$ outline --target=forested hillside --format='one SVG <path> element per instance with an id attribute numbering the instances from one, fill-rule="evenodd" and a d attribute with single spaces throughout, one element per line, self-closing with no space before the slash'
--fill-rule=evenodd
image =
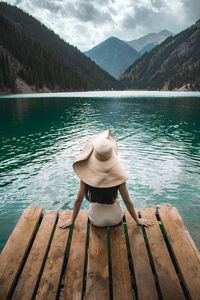
<path id="1" fill-rule="evenodd" d="M 39 43 L 29 38 L 19 29 L 1 16 L 0 19 L 0 26 L 1 54 L 1 65 L 0 86 L 2 90 L 4 87 L 12 89 L 12 93 L 16 91 L 16 77 L 18 76 L 24 80 L 28 84 L 35 87 L 36 89 L 42 89 L 45 85 L 48 89 L 52 90 L 56 88 L 60 88 L 64 90 L 77 89 L 87 89 L 87 82 L 76 72 L 60 59 L 54 56 L 46 50 L 42 49 Z M 9 48 L 9 52 L 5 50 Z"/>
<path id="2" fill-rule="evenodd" d="M 2 63 L 0 70 L 0 86 L 1 90 L 6 89 L 12 89 L 12 93 L 18 89 L 16 80 L 19 78 L 23 80 L 29 85 L 34 86 L 34 90 L 42 89 L 44 86 L 51 90 L 85 90 L 108 89 L 116 89 L 121 86 L 114 78 L 100 68 L 76 48 L 66 43 L 57 35 L 52 31 L 48 29 L 38 21 L 18 8 L 2 2 L 0 5 L 0 58 Z"/>
<path id="3" fill-rule="evenodd" d="M 119 79 L 127 88 L 138 89 L 151 89 L 155 90 L 164 89 L 168 90 L 177 89 L 181 89 L 200 90 L 200 71 L 199 67 L 200 61 L 200 53 L 199 49 L 200 41 L 200 21 L 173 37 L 169 37 L 162 43 L 141 57 L 122 74 Z"/>

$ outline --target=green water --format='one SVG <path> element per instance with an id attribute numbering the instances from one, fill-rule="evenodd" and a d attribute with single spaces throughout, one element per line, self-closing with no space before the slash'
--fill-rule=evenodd
<path id="1" fill-rule="evenodd" d="M 72 209 L 79 183 L 78 177 L 73 173 L 72 164 L 74 159 L 86 142 L 91 136 L 107 129 L 111 130 L 117 138 L 119 147 L 119 157 L 130 176 L 127 184 L 131 198 L 137 209 L 144 207 L 154 207 L 161 203 L 170 203 L 177 207 L 196 244 L 200 249 L 200 235 L 199 230 L 200 208 L 200 98 L 175 98 L 144 97 L 77 98 L 40 98 L 0 99 L 1 170 L 0 195 L 0 248 L 1 250 L 24 209 L 30 205 L 41 205 L 47 210 Z M 88 208 L 88 202 L 84 200 L 82 208 Z"/>

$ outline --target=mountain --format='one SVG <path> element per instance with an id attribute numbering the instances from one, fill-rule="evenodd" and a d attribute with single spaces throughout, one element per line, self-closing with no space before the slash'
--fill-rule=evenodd
<path id="1" fill-rule="evenodd" d="M 101 43 L 97 45 L 93 48 L 83 53 L 86 55 L 93 61 L 103 69 L 116 78 L 122 73 L 142 55 L 146 52 L 148 52 L 154 48 L 158 44 L 159 44 L 169 36 L 174 34 L 167 30 L 163 30 L 158 33 L 151 33 L 138 39 L 130 41 L 123 41 L 115 37 L 111 37 Z"/>
<path id="2" fill-rule="evenodd" d="M 97 64 L 103 69 L 116 78 L 138 58 L 142 55 L 126 43 L 115 37 L 111 37 L 109 38 L 88 51 L 84 52 L 87 56 Z"/>
<path id="3" fill-rule="evenodd" d="M 52 31 L 47 28 L 33 17 L 14 6 L 1 1 L 0 6 L 0 60 L 1 64 L 0 73 L 0 91 L 12 89 L 12 92 L 23 92 L 24 87 L 31 91 L 58 91 L 81 90 L 114 89 L 120 89 L 120 83 L 99 67 L 76 48 L 67 43 Z"/>
<path id="4" fill-rule="evenodd" d="M 148 52 L 152 50 L 156 45 L 153 43 L 148 43 L 148 44 L 141 48 L 140 53 L 143 54 L 146 52 Z"/>
<path id="5" fill-rule="evenodd" d="M 195 24 L 178 34 L 177 35 L 168 37 L 165 41 L 153 48 L 150 52 L 146 53 L 133 64 L 121 75 L 119 79 L 127 88 L 136 89 L 150 89 L 155 90 L 164 89 L 168 90 L 181 89 L 200 90 L 200 53 L 199 49 L 200 41 L 200 20 Z"/>
<path id="6" fill-rule="evenodd" d="M 0 16 L 0 41 L 1 45 L 0 50 L 0 90 L 7 90 L 11 89 L 13 93 L 22 91 L 26 92 L 30 92 L 35 90 L 40 91 L 62 90 L 79 89 L 87 89 L 87 82 L 76 72 L 62 60 L 59 59 L 41 47 L 39 43 L 31 39 L 4 17 Z"/>
<path id="7" fill-rule="evenodd" d="M 135 49 L 142 54 L 154 48 L 154 47 L 162 42 L 168 37 L 175 34 L 167 30 L 163 30 L 157 33 L 149 33 L 149 34 L 142 37 L 141 38 L 130 41 L 125 41 L 126 43 Z"/>

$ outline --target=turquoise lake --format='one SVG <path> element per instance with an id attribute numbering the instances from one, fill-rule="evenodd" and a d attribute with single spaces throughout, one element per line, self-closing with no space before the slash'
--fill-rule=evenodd
<path id="1" fill-rule="evenodd" d="M 143 207 L 149 207 L 156 208 L 156 204 L 169 203 L 177 207 L 196 245 L 200 248 L 200 93 L 131 92 L 93 92 L 89 93 L 55 94 L 39 94 L 10 97 L 0 96 L 0 134 L 1 138 L 0 159 L 0 252 L 26 206 L 35 205 L 43 206 L 45 210 L 53 210 L 72 209 L 74 200 L 79 186 L 79 180 L 73 171 L 72 164 L 75 158 L 90 137 L 107 129 L 111 130 L 117 139 L 119 148 L 119 157 L 129 176 L 127 183 L 130 196 L 137 210 Z M 89 208 L 88 203 L 85 199 L 81 208 Z"/>

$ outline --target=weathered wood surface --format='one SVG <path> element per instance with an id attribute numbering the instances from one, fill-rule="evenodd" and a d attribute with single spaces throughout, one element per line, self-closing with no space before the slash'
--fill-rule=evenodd
<path id="1" fill-rule="evenodd" d="M 125 210 L 125 223 L 109 228 L 97 228 L 88 222 L 88 211 L 80 211 L 73 228 L 62 229 L 58 228 L 58 224 L 70 218 L 72 211 L 52 212 L 42 213 L 42 207 L 30 207 L 25 210 L 12 233 L 0 256 L 0 299 L 22 300 L 27 299 L 57 299 L 61 300 L 68 299 L 92 299 L 99 300 L 113 299 L 122 300 L 126 299 L 151 300 L 161 299 L 166 300 L 187 299 L 200 300 L 200 257 L 199 252 L 187 230 L 176 208 L 169 205 L 161 205 L 156 210 L 144 208 L 140 212 L 141 217 L 152 219 L 155 223 L 152 227 L 143 229 L 135 223 L 129 213 Z M 161 221 L 157 222 L 157 213 Z M 127 236 L 124 235 L 127 229 Z"/>
<path id="2" fill-rule="evenodd" d="M 74 227 L 72 240 L 70 250 L 69 257 L 65 274 L 64 288 L 63 293 L 63 298 L 65 299 L 78 300 L 82 298 L 83 279 L 84 269 L 85 255 L 86 239 L 88 219 L 88 211 L 84 210 L 80 211 L 75 223 Z"/>
<path id="3" fill-rule="evenodd" d="M 41 224 L 39 230 L 35 239 L 28 257 L 20 277 L 12 299 L 15 300 L 23 300 L 32 299 L 34 292 L 38 279 L 48 247 L 53 229 L 55 222 L 56 222 L 57 212 L 53 211 L 54 212 L 47 212 L 45 213 Z"/>
<path id="4" fill-rule="evenodd" d="M 142 232 L 141 227 L 137 225 L 130 215 L 126 210 L 125 215 L 127 227 L 130 246 L 135 277 L 137 289 L 138 297 L 141 300 L 154 300 L 158 299 L 158 295 L 156 289 L 154 278 L 150 264 L 146 247 L 144 238 Z"/>
<path id="5" fill-rule="evenodd" d="M 199 253 L 194 243 L 191 243 L 191 238 L 187 238 L 189 234 L 186 229 L 182 219 L 179 214 L 176 208 L 170 205 L 162 205 L 157 208 L 158 213 L 164 227 L 165 231 L 167 237 L 173 252 L 174 257 L 176 261 L 183 280 L 187 290 L 192 300 L 200 300 L 200 264 Z"/>
<path id="6" fill-rule="evenodd" d="M 107 228 L 97 228 L 91 224 L 90 229 L 90 235 L 88 255 L 88 266 L 87 271 L 86 288 L 85 299 L 90 300 L 90 299 L 94 300 L 100 300 L 104 299 L 105 300 L 109 299 L 109 282 L 108 261 L 108 257 L 107 234 Z"/>
<path id="7" fill-rule="evenodd" d="M 41 279 L 39 285 L 38 291 L 36 297 L 37 300 L 42 299 L 40 300 L 46 299 L 51 300 L 56 299 L 58 292 L 58 288 L 61 276 L 61 273 L 64 261 L 65 253 L 67 244 L 68 236 L 70 228 L 67 228 L 64 230 L 57 227 L 56 228 L 51 245 L 47 259 Z M 59 216 L 58 225 L 71 217 L 71 211 L 62 211 Z"/>
<path id="8" fill-rule="evenodd" d="M 113 298 L 117 300 L 118 299 L 122 299 L 126 300 L 133 299 L 133 292 L 131 284 L 131 280 L 128 259 L 126 243 L 124 233 L 123 225 L 121 223 L 120 225 L 111 227 L 110 230 L 111 258 L 112 277 L 113 291 Z"/>
<path id="9" fill-rule="evenodd" d="M 34 233 L 39 220 L 42 213 L 42 207 L 28 207 L 24 212 L 19 220 L 10 237 L 1 253 L 0 258 L 0 300 L 8 299 L 7 298 L 14 285 L 20 270 L 21 265 L 22 265 L 28 250 L 28 248 L 33 238 Z"/>
<path id="10" fill-rule="evenodd" d="M 155 213 L 153 209 L 142 209 L 140 212 L 142 218 L 150 219 L 154 222 L 154 226 L 148 227 L 150 228 L 145 228 L 145 230 L 147 237 L 153 262 L 156 272 L 163 299 L 170 299 L 177 300 L 185 298 L 183 294 L 179 280 L 173 265 L 167 248 L 162 235 Z"/>

